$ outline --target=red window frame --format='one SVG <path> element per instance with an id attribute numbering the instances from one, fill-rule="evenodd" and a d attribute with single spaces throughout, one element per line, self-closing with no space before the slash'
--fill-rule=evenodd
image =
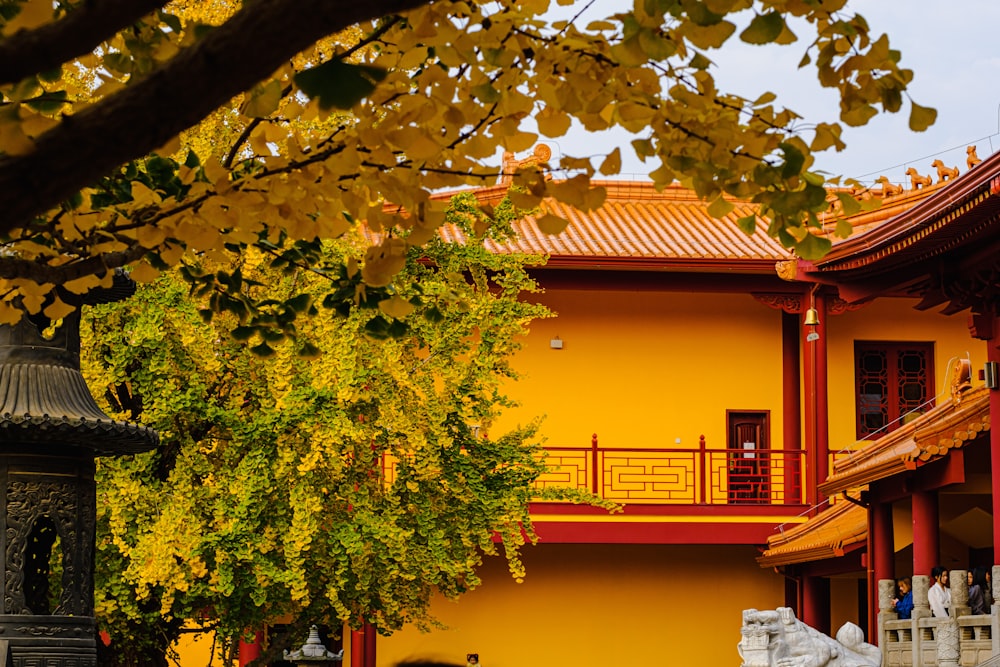
<path id="1" fill-rule="evenodd" d="M 908 415 L 918 414 L 933 407 L 934 391 L 934 344 L 930 342 L 915 342 L 855 341 L 856 433 L 858 439 L 873 439 L 892 431 L 908 420 Z"/>

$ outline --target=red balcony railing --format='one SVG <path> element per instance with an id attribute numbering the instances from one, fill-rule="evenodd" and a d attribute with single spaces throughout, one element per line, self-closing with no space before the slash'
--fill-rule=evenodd
<path id="1" fill-rule="evenodd" d="M 596 434 L 590 447 L 546 447 L 547 456 L 545 460 L 547 470 L 536 483 L 538 488 L 561 487 L 587 489 L 602 498 L 624 503 L 715 505 L 789 505 L 802 503 L 802 473 L 804 469 L 804 451 L 773 449 L 747 451 L 743 449 L 709 449 L 702 435 L 697 449 L 669 448 L 664 449 L 606 448 L 599 446 Z"/>

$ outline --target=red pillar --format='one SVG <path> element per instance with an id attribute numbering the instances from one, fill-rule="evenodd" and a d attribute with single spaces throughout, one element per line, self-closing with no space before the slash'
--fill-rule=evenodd
<path id="1" fill-rule="evenodd" d="M 895 579 L 894 560 L 894 540 L 892 510 L 891 503 L 873 502 L 870 509 L 872 532 L 872 563 L 876 581 L 884 579 Z"/>
<path id="2" fill-rule="evenodd" d="M 802 334 L 806 339 L 803 344 L 803 386 L 805 395 L 803 402 L 803 419 L 804 423 L 803 440 L 803 447 L 805 451 L 805 501 L 808 506 L 814 506 L 817 501 L 817 479 L 816 475 L 818 467 L 816 456 L 816 341 L 808 341 L 809 334 L 815 333 L 815 326 L 802 326 Z"/>
<path id="3" fill-rule="evenodd" d="M 816 359 L 816 415 L 817 483 L 825 482 L 829 474 L 829 415 L 828 392 L 827 351 L 827 323 L 828 315 L 826 306 L 827 300 L 823 295 L 817 295 L 815 301 L 819 317 L 819 324 L 815 326 L 815 331 L 820 337 L 814 342 Z"/>
<path id="4" fill-rule="evenodd" d="M 973 337 L 986 342 L 987 361 L 1000 364 L 1000 322 L 995 311 L 996 307 L 991 304 L 985 303 L 973 308 L 968 321 L 970 333 Z M 1000 428 L 990 430 L 991 479 L 993 522 L 993 540 L 994 564 L 1000 560 Z M 994 389 L 989 391 L 989 410 L 992 423 L 1000 423 L 1000 390 Z"/>
<path id="5" fill-rule="evenodd" d="M 830 634 L 831 615 L 830 610 L 830 591 L 829 580 L 822 577 L 808 575 L 802 577 L 802 588 L 803 608 L 800 620 L 825 634 Z"/>
<path id="6" fill-rule="evenodd" d="M 817 294 L 811 301 L 817 312 L 818 324 L 802 327 L 805 336 L 804 351 L 805 366 L 803 374 L 805 389 L 805 447 L 807 451 L 806 502 L 810 505 L 816 505 L 819 500 L 818 484 L 827 479 L 829 468 L 828 461 L 829 453 L 827 379 L 827 353 L 826 298 Z"/>
<path id="7" fill-rule="evenodd" d="M 868 622 L 867 637 L 878 637 L 877 625 L 878 607 L 878 581 L 885 579 L 895 579 L 894 560 L 894 536 L 891 504 L 873 500 L 869 510 L 869 540 L 868 577 L 867 586 Z"/>
<path id="8" fill-rule="evenodd" d="M 782 382 L 783 404 L 783 449 L 787 451 L 801 449 L 802 439 L 801 432 L 802 426 L 801 413 L 799 324 L 797 314 L 782 312 Z M 802 503 L 801 458 L 796 454 L 786 453 L 785 503 Z"/>
<path id="9" fill-rule="evenodd" d="M 363 667 L 376 667 L 376 640 L 377 634 L 374 627 L 371 623 L 366 622 L 364 626 L 364 662 Z"/>
<path id="10" fill-rule="evenodd" d="M 913 575 L 929 575 L 932 568 L 939 563 L 939 521 L 937 493 L 930 491 L 914 491 L 911 496 L 912 506 L 913 534 Z"/>
<path id="11" fill-rule="evenodd" d="M 994 564 L 1000 560 L 1000 427 L 990 430 L 991 478 L 993 522 L 993 540 Z M 996 318 L 991 318 L 992 324 L 990 331 L 991 336 L 987 343 L 987 357 L 988 361 L 1000 364 L 1000 325 Z M 992 423 L 1000 424 L 1000 390 L 994 389 L 989 391 L 989 410 Z"/>
<path id="12" fill-rule="evenodd" d="M 365 653 L 364 630 L 352 630 L 350 634 L 351 642 L 351 667 L 364 667 L 364 655 Z"/>
<path id="13" fill-rule="evenodd" d="M 239 641 L 238 654 L 238 663 L 240 667 L 244 667 L 254 660 L 260 657 L 262 653 L 263 632 L 259 631 L 255 633 L 253 641 L 247 642 L 242 636 Z"/>

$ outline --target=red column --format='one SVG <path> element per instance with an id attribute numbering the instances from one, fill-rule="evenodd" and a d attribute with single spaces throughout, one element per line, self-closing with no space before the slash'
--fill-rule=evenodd
<path id="1" fill-rule="evenodd" d="M 891 503 L 873 502 L 870 509 L 872 546 L 872 563 L 876 581 L 884 579 L 895 579 L 894 560 L 894 536 Z"/>
<path id="2" fill-rule="evenodd" d="M 817 479 L 816 475 L 818 466 L 816 459 L 816 423 L 817 419 L 816 410 L 816 341 L 805 340 L 803 344 L 803 386 L 805 394 L 803 404 L 804 429 L 803 446 L 805 450 L 805 501 L 807 505 L 814 506 L 817 501 Z M 808 338 L 809 334 L 814 332 L 815 326 L 802 326 L 802 332 L 804 337 Z"/>
<path id="3" fill-rule="evenodd" d="M 817 469 L 816 474 L 817 484 L 826 481 L 829 473 L 829 415 L 828 392 L 827 351 L 827 323 L 828 315 L 826 306 L 827 300 L 821 295 L 817 295 L 815 302 L 819 317 L 819 324 L 815 326 L 815 330 L 819 337 L 815 342 L 816 369 L 815 373 L 816 391 L 816 431 Z"/>
<path id="4" fill-rule="evenodd" d="M 827 372 L 827 352 L 826 299 L 819 295 L 812 298 L 818 315 L 819 324 L 802 327 L 805 336 L 804 351 L 805 366 L 803 375 L 806 395 L 805 400 L 805 447 L 807 451 L 806 500 L 809 505 L 816 505 L 819 500 L 818 484 L 826 480 L 828 473 L 829 442 L 828 437 Z"/>
<path id="5" fill-rule="evenodd" d="M 996 315 L 994 306 L 984 303 L 973 309 L 968 321 L 970 333 L 976 339 L 985 340 L 987 347 L 987 361 L 1000 364 L 1000 320 Z M 1000 562 L 1000 428 L 990 430 L 990 449 L 991 461 L 994 563 Z M 994 389 L 989 391 L 989 407 L 991 422 L 1000 424 L 1000 390 Z"/>
<path id="6" fill-rule="evenodd" d="M 990 430 L 991 478 L 992 495 L 994 563 L 1000 562 L 1000 427 Z M 992 336 L 987 342 L 987 357 L 988 361 L 1000 363 L 1000 325 L 996 318 L 991 318 L 993 324 L 990 328 Z M 992 423 L 1000 424 L 1000 390 L 994 389 L 989 391 L 989 410 Z"/>
<path id="7" fill-rule="evenodd" d="M 351 646 L 351 667 L 365 667 L 364 662 L 365 653 L 364 630 L 352 630 L 350 634 Z"/>
<path id="8" fill-rule="evenodd" d="M 877 623 L 878 619 L 878 581 L 885 579 L 895 579 L 894 560 L 894 536 L 891 504 L 873 500 L 869 510 L 869 547 L 867 592 L 868 616 L 867 637 L 878 637 Z"/>
<path id="9" fill-rule="evenodd" d="M 915 491 L 911 495 L 913 528 L 913 575 L 929 575 L 932 568 L 939 563 L 939 520 L 937 496 L 937 492 Z"/>
<path id="10" fill-rule="evenodd" d="M 802 439 L 801 432 L 802 426 L 801 413 L 799 324 L 797 314 L 782 312 L 782 384 L 783 406 L 783 449 L 787 451 L 801 449 Z M 802 503 L 801 460 L 799 456 L 786 452 L 785 503 Z"/>
<path id="11" fill-rule="evenodd" d="M 260 657 L 262 653 L 263 632 L 259 631 L 255 633 L 253 642 L 247 642 L 241 637 L 239 641 L 238 654 L 238 663 L 240 667 L 246 666 L 252 661 Z"/>
<path id="12" fill-rule="evenodd" d="M 830 591 L 829 580 L 822 577 L 808 575 L 802 577 L 803 608 L 800 620 L 825 634 L 830 634 L 831 615 L 830 610 Z"/>
<path id="13" fill-rule="evenodd" d="M 374 626 L 370 623 L 366 622 L 364 626 L 364 662 L 363 667 L 376 667 L 376 639 L 377 635 Z"/>

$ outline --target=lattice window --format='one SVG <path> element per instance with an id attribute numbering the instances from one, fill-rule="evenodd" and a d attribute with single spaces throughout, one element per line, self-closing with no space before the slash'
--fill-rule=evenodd
<path id="1" fill-rule="evenodd" d="M 858 439 L 875 437 L 893 430 L 931 407 L 933 380 L 933 347 L 931 343 L 904 343 L 858 342 L 855 349 L 856 369 L 857 435 Z"/>

